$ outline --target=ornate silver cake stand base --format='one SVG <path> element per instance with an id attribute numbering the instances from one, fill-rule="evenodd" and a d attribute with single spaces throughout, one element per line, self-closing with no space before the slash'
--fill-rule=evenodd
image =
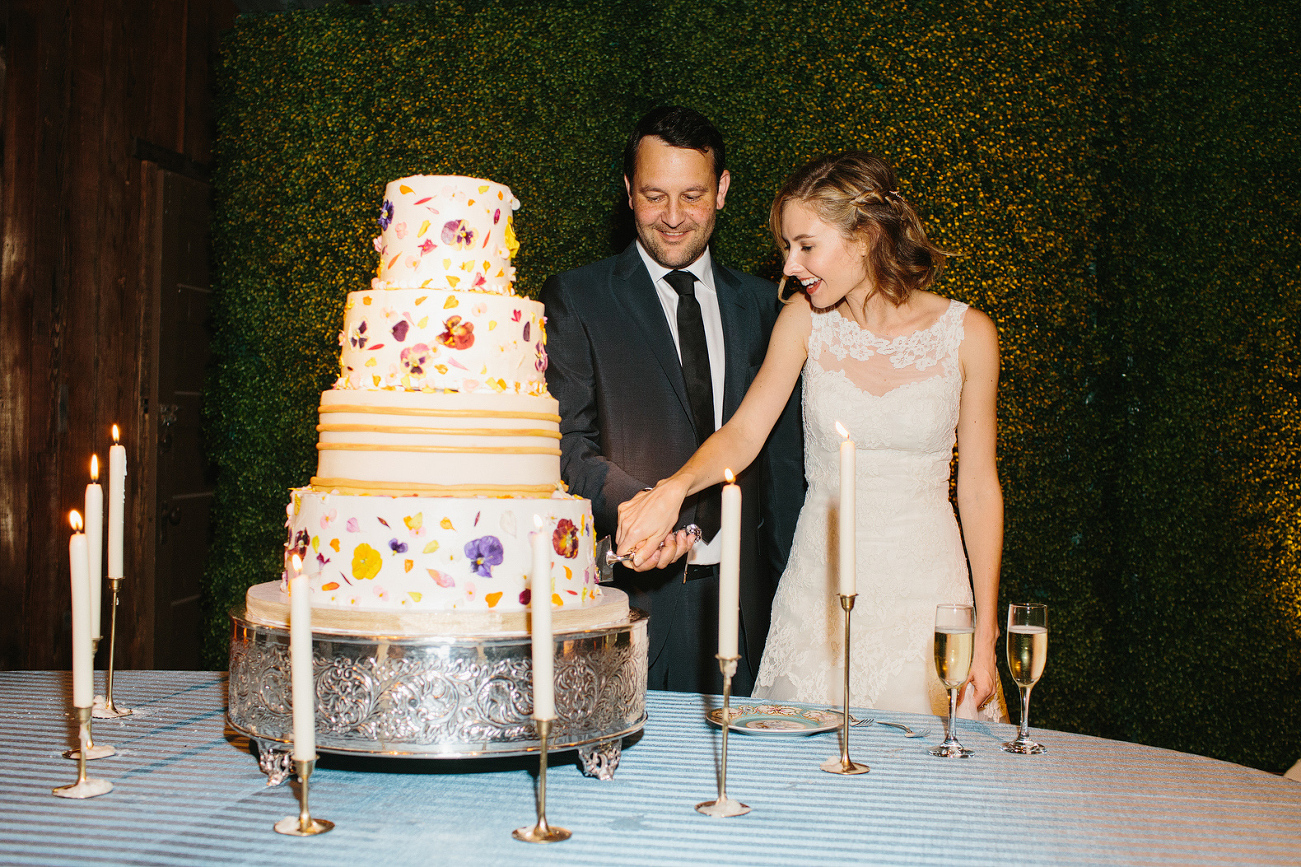
<path id="1" fill-rule="evenodd" d="M 531 647 L 528 634 L 462 635 L 360 635 L 313 632 L 313 663 L 317 703 L 317 745 L 319 752 L 438 758 L 460 758 L 523 755 L 539 751 L 540 741 L 532 718 Z M 556 716 L 549 744 L 550 751 L 578 749 L 586 775 L 609 780 L 620 763 L 622 738 L 643 729 L 647 670 L 647 615 L 633 608 L 627 617 L 612 624 L 556 636 Z M 234 627 L 230 653 L 228 719 L 233 728 L 255 740 L 268 785 L 280 785 L 291 773 L 292 718 L 288 627 L 248 620 L 243 610 L 231 611 Z"/>

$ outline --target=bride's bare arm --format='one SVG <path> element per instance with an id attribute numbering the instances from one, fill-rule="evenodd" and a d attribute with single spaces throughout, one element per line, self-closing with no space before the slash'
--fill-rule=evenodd
<path id="1" fill-rule="evenodd" d="M 976 643 L 967 695 L 979 707 L 995 694 L 997 680 L 997 642 L 1000 632 L 998 594 L 1003 538 L 1003 500 L 997 469 L 996 446 L 997 430 L 996 407 L 999 366 L 998 338 L 993 322 L 982 312 L 969 308 L 964 319 L 965 336 L 960 353 L 963 378 L 957 431 L 958 451 L 957 499 L 963 535 L 971 570 L 977 621 Z"/>
<path id="2" fill-rule="evenodd" d="M 735 414 L 701 446 L 682 468 L 670 478 L 660 481 L 653 490 L 641 493 L 619 505 L 617 543 L 619 552 L 635 552 L 632 568 L 642 571 L 667 565 L 670 561 L 656 552 L 676 522 L 682 502 L 686 497 L 723 481 L 725 468 L 738 473 L 749 465 L 759 453 L 791 394 L 806 359 L 807 340 L 811 330 L 811 314 L 807 298 L 800 292 L 780 313 L 773 330 L 763 364 Z"/>

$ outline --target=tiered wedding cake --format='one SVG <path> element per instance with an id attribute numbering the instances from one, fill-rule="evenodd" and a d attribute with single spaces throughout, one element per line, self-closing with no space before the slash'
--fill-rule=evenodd
<path id="1" fill-rule="evenodd" d="M 374 628 L 374 615 L 391 615 L 412 629 L 464 626 L 522 630 L 529 603 L 530 537 L 539 523 L 550 536 L 552 599 L 559 627 L 605 622 L 627 616 L 626 596 L 598 590 L 590 502 L 565 494 L 559 472 L 559 420 L 556 401 L 547 394 L 543 305 L 512 294 L 512 256 L 517 250 L 511 214 L 520 205 L 507 187 L 490 181 L 452 176 L 415 176 L 389 183 L 379 217 L 379 272 L 370 289 L 348 294 L 341 336 L 341 375 L 321 397 L 317 472 L 309 486 L 293 490 L 288 510 L 286 559 L 296 551 L 304 561 L 317 628 Z M 249 612 L 279 618 L 288 583 L 255 586 L 249 593 Z"/>

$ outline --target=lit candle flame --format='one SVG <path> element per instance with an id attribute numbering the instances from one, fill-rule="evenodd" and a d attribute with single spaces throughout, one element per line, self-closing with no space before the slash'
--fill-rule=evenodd
<path id="1" fill-rule="evenodd" d="M 295 552 L 291 557 L 291 562 L 295 573 L 301 573 L 303 562 L 300 556 Z"/>
<path id="2" fill-rule="evenodd" d="M 835 424 L 836 429 L 843 438 L 848 439 L 849 434 L 846 428 L 838 421 Z"/>
<path id="3" fill-rule="evenodd" d="M 533 517 L 536 529 L 540 531 L 543 527 L 543 520 L 541 516 L 536 513 Z"/>
<path id="4" fill-rule="evenodd" d="M 119 428 L 117 424 L 112 425 L 112 437 L 115 445 L 119 443 Z"/>
<path id="5" fill-rule="evenodd" d="M 99 470 L 97 455 L 92 455 L 90 467 L 90 476 L 92 482 L 97 482 Z"/>
<path id="6" fill-rule="evenodd" d="M 733 484 L 735 481 L 735 476 L 730 469 L 725 469 L 724 474 L 725 480 L 727 484 Z"/>
<path id="7" fill-rule="evenodd" d="M 83 521 L 81 516 L 76 509 L 70 511 L 69 518 L 71 526 L 74 532 L 79 533 L 83 530 Z"/>

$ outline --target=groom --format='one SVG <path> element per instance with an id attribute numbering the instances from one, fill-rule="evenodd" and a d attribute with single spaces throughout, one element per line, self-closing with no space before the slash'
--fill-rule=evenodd
<path id="1" fill-rule="evenodd" d="M 643 117 L 628 139 L 624 154 L 624 177 L 638 239 L 619 255 L 550 278 L 543 288 L 549 350 L 548 387 L 560 405 L 562 475 L 572 493 L 591 499 L 598 536 L 616 533 L 618 505 L 676 471 L 714 429 L 733 415 L 762 363 L 778 308 L 774 284 L 721 266 L 709 246 L 717 212 L 723 208 L 730 181 L 721 134 L 704 116 L 688 108 L 660 107 Z M 671 535 L 659 557 L 667 566 L 640 573 L 616 566 L 615 585 L 629 593 L 631 605 L 649 612 L 649 689 L 721 693 L 717 650 L 719 486 L 685 501 L 678 528 L 695 523 L 704 534 L 683 559 L 668 563 L 689 542 L 686 534 Z M 804 490 L 798 388 L 768 441 L 763 454 L 738 480 L 743 496 L 741 544 L 741 660 L 732 685 L 736 695 L 750 694 L 766 637 L 772 597 L 787 557 Z"/>

